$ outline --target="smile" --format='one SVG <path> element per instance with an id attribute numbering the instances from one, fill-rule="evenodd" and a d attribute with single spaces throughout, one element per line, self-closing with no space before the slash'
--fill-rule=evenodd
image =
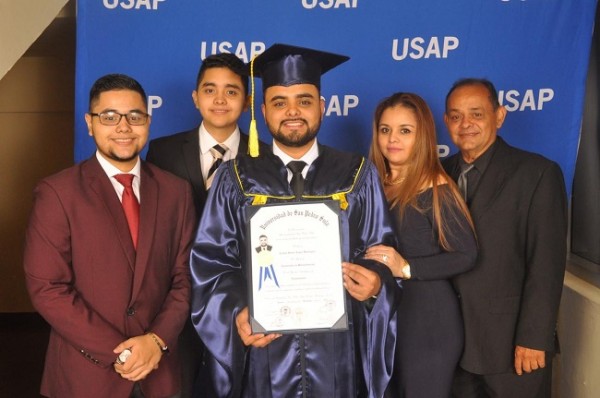
<path id="1" fill-rule="evenodd" d="M 302 120 L 288 120 L 290 121 L 285 121 L 281 123 L 284 125 L 290 127 L 298 127 L 303 125 L 306 123 Z"/>

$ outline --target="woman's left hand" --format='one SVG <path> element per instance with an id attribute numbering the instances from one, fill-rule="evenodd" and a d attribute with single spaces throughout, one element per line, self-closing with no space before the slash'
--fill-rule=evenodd
<path id="1" fill-rule="evenodd" d="M 402 267 L 408 262 L 392 247 L 381 245 L 376 245 L 367 249 L 364 258 L 377 261 L 384 264 L 389 268 L 392 273 L 394 277 L 403 278 Z"/>

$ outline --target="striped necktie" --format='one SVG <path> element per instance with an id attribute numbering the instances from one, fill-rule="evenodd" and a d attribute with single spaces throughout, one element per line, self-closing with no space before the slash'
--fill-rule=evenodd
<path id="1" fill-rule="evenodd" d="M 206 180 L 206 189 L 209 189 L 212 183 L 213 177 L 214 179 L 214 174 L 219 166 L 223 162 L 223 158 L 228 149 L 224 144 L 218 144 L 209 149 L 213 158 L 213 162 L 208 172 Z"/>

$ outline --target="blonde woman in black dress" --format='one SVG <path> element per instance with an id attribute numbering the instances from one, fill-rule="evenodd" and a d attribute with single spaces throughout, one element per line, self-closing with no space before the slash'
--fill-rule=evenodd
<path id="1" fill-rule="evenodd" d="M 393 377 L 388 390 L 388 397 L 420 398 L 449 398 L 454 371 L 463 349 L 463 325 L 457 296 L 451 282 L 453 277 L 471 269 L 475 265 L 477 246 L 469 213 L 456 185 L 445 172 L 439 161 L 434 121 L 430 109 L 422 98 L 412 93 L 397 93 L 385 99 L 377 106 L 374 117 L 373 135 L 370 156 L 380 174 L 393 217 L 396 223 L 397 247 L 375 246 L 368 249 L 366 257 L 385 263 L 400 282 L 404 294 L 398 311 L 398 339 L 395 353 Z"/>

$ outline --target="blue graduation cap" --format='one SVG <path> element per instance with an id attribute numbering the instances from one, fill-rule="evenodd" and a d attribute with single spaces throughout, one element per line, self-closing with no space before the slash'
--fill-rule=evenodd
<path id="1" fill-rule="evenodd" d="M 289 86 L 299 84 L 313 84 L 320 90 L 321 75 L 350 59 L 348 56 L 331 53 L 313 49 L 278 43 L 273 45 L 252 60 L 248 66 L 248 73 L 251 77 L 252 82 L 251 123 L 249 132 L 250 136 L 249 147 L 250 154 L 254 157 L 258 156 L 258 136 L 254 114 L 254 76 L 260 77 L 263 82 L 263 91 L 272 86 Z"/>

